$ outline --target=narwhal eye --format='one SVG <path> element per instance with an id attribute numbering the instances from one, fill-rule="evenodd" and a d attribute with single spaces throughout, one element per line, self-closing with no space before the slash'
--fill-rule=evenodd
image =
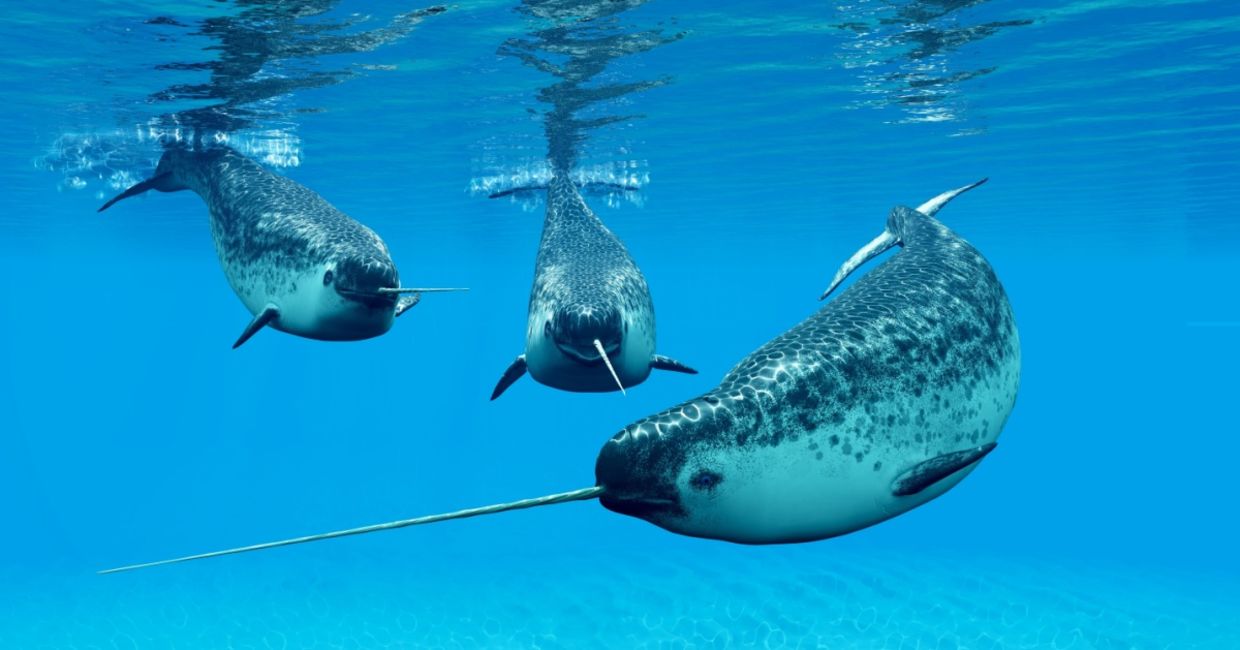
<path id="1" fill-rule="evenodd" d="M 723 478 L 720 474 L 707 470 L 700 470 L 690 479 L 690 485 L 696 489 L 701 490 L 712 490 L 722 482 Z"/>
<path id="2" fill-rule="evenodd" d="M 323 283 L 325 286 L 331 284 L 334 278 L 333 271 L 329 269 L 325 273 L 323 279 Z"/>

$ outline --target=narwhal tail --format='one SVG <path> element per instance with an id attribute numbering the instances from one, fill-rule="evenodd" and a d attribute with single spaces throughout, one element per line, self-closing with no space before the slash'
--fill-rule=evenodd
<path id="1" fill-rule="evenodd" d="M 944 206 L 953 199 L 965 192 L 981 185 L 988 181 L 987 177 L 963 187 L 945 192 L 933 198 L 919 206 L 916 210 L 928 216 L 933 216 Z"/>
<path id="2" fill-rule="evenodd" d="M 818 299 L 823 300 L 829 295 L 855 270 L 870 260 L 897 245 L 902 243 L 900 239 L 902 233 L 892 232 L 892 228 L 889 224 L 880 235 L 855 253 L 838 269 L 829 286 Z M 928 217 L 933 217 L 940 209 L 957 196 L 986 182 L 985 178 L 966 186 L 945 192 L 920 205 L 916 210 Z"/>
<path id="3" fill-rule="evenodd" d="M 605 491 L 600 485 L 576 490 L 506 503 L 479 507 L 360 527 L 211 552 L 171 559 L 131 565 L 99 571 L 100 575 L 209 558 L 324 540 L 457 519 L 493 514 L 507 511 L 596 498 Z"/>
<path id="4" fill-rule="evenodd" d="M 135 184 L 107 202 L 99 208 L 97 212 L 102 212 L 121 200 L 144 193 L 150 190 L 155 190 L 163 192 L 172 192 L 190 189 L 176 180 L 170 171 L 157 174 L 151 178 Z"/>

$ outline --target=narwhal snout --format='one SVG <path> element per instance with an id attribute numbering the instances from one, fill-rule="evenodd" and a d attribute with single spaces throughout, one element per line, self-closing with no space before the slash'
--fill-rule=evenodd
<path id="1" fill-rule="evenodd" d="M 400 287 L 398 274 L 394 265 L 389 260 L 373 258 L 347 258 L 337 263 L 334 272 L 334 285 L 337 292 L 346 299 L 373 307 L 381 307 L 386 308 L 394 306 L 397 299 L 397 294 L 380 292 L 380 290 Z"/>
<path id="2" fill-rule="evenodd" d="M 567 355 L 583 362 L 600 361 L 599 345 L 612 357 L 619 351 L 623 334 L 620 313 L 615 307 L 607 306 L 570 305 L 557 311 L 549 326 L 550 334 L 559 348 Z"/>
<path id="3" fill-rule="evenodd" d="M 634 452 L 632 441 L 628 444 L 612 440 L 605 444 L 596 461 L 596 484 L 604 490 L 600 497 L 601 504 L 608 509 L 619 513 L 644 519 L 650 519 L 680 511 L 680 503 L 674 487 L 644 465 Z"/>

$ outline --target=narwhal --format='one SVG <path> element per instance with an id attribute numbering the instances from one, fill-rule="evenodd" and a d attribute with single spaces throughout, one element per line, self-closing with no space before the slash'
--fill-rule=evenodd
<path id="1" fill-rule="evenodd" d="M 943 204 L 981 182 L 937 196 L 915 209 L 895 207 L 882 234 L 841 266 L 823 298 L 863 263 L 896 246 L 902 249 L 864 276 L 812 316 L 747 356 L 711 392 L 630 425 L 606 442 L 595 463 L 595 486 L 536 498 L 113 569 L 107 573 L 597 497 L 610 510 L 644 519 L 675 533 L 749 544 L 793 543 L 825 539 L 871 526 L 930 501 L 960 482 L 992 449 L 1015 403 L 1020 371 L 1019 341 L 1012 310 L 1002 286 L 984 256 L 934 217 Z"/>
<path id="2" fill-rule="evenodd" d="M 131 187 L 98 208 L 100 213 L 119 201 L 154 189 L 165 193 L 190 189 L 206 201 L 217 255 L 231 287 L 254 316 L 232 347 L 237 348 L 265 326 L 307 338 L 340 341 L 372 338 L 388 331 L 397 317 L 418 303 L 422 293 L 465 290 L 456 288 L 401 288 L 398 273 L 383 240 L 372 230 L 341 212 L 309 188 L 274 173 L 228 147 L 197 149 L 175 147 L 165 150 L 152 177 Z"/>
<path id="3" fill-rule="evenodd" d="M 528 310 L 525 350 L 505 371 L 491 395 L 493 401 L 528 371 L 536 381 L 560 389 L 578 392 L 623 391 L 646 380 L 653 368 L 695 374 L 695 370 L 671 358 L 655 353 L 655 325 L 653 305 L 646 280 L 623 244 L 590 209 L 565 170 L 556 170 L 547 186 L 547 207 Z"/>

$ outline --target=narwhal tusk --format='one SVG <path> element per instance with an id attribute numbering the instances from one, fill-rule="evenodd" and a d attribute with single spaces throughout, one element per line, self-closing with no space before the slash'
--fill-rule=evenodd
<path id="1" fill-rule="evenodd" d="M 468 291 L 470 288 L 408 288 L 404 287 L 398 288 L 389 288 L 386 287 L 377 289 L 379 293 L 388 294 L 421 293 L 449 292 L 462 291 Z"/>
<path id="2" fill-rule="evenodd" d="M 508 511 L 596 498 L 605 490 L 601 485 L 577 490 L 500 504 L 491 505 L 432 515 L 283 540 L 159 561 L 131 565 L 99 571 L 98 574 L 107 574 L 176 563 L 242 553 L 354 535 L 369 533 L 443 521 L 493 514 Z"/>
<path id="3" fill-rule="evenodd" d="M 599 339 L 595 339 L 593 342 L 595 347 L 623 395 L 627 395 L 626 391 L 617 374 L 611 362 L 611 361 Z"/>

